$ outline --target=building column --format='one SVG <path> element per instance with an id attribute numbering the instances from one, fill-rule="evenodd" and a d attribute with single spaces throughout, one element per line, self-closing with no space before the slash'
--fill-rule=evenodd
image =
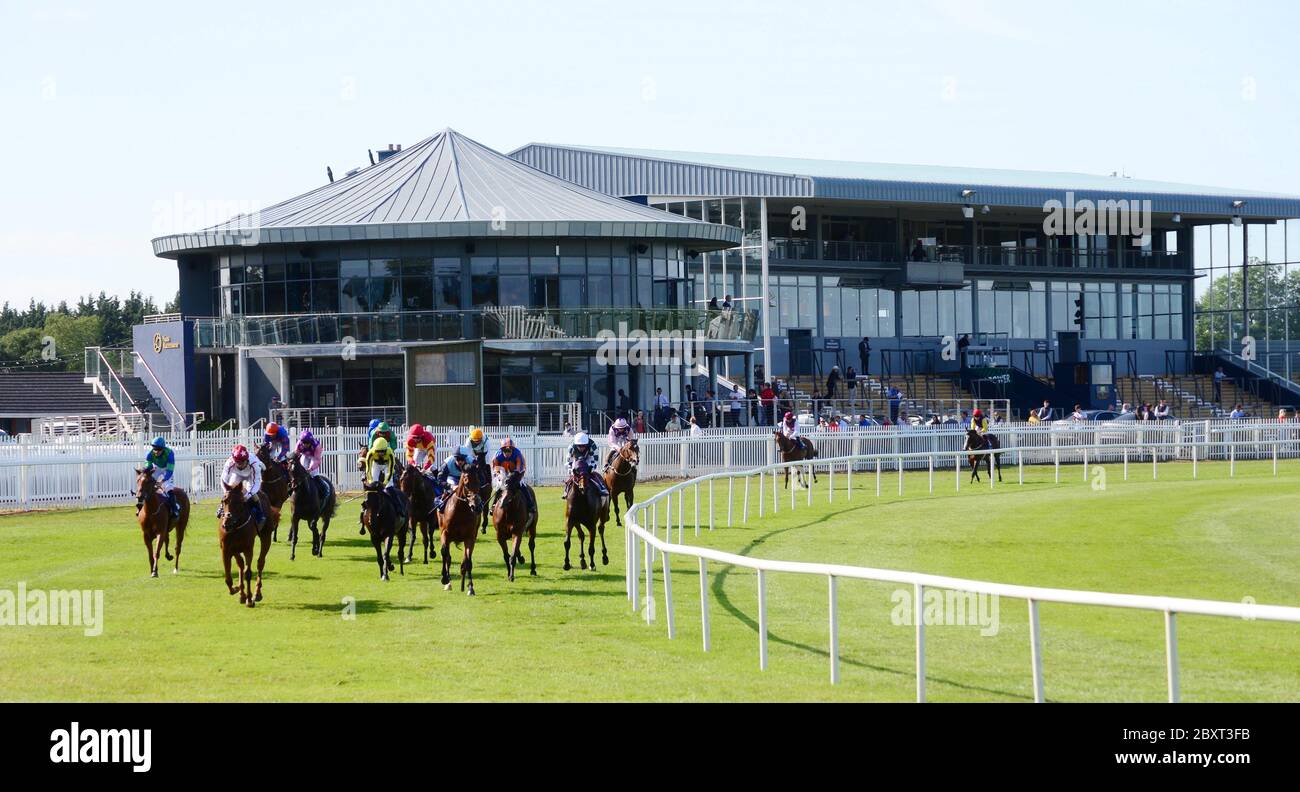
<path id="1" fill-rule="evenodd" d="M 770 380 L 774 375 L 772 368 L 769 308 L 770 299 L 769 248 L 769 232 L 767 199 L 763 196 L 760 200 L 761 248 L 761 294 L 763 349 L 765 376 Z"/>
<path id="2" fill-rule="evenodd" d="M 249 363 L 247 349 L 241 347 L 236 349 L 236 413 L 241 427 L 247 427 L 252 423 L 250 411 L 249 380 Z"/>

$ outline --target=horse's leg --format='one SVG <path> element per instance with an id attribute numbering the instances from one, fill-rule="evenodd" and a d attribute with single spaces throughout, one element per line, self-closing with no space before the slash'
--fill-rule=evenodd
<path id="1" fill-rule="evenodd" d="M 260 550 L 257 561 L 257 570 L 256 601 L 262 601 L 263 573 L 266 559 L 270 549 L 271 544 L 274 539 L 275 527 L 273 527 L 271 538 L 266 538 L 260 537 Z"/>
<path id="2" fill-rule="evenodd" d="M 566 520 L 565 537 L 564 543 L 565 553 L 565 559 L 563 568 L 566 572 L 571 569 L 570 556 L 570 539 L 573 528 L 571 520 Z"/>
<path id="3" fill-rule="evenodd" d="M 450 569 L 449 542 L 445 534 L 441 539 L 440 543 L 442 563 L 441 576 L 440 582 L 441 582 L 445 591 L 450 591 Z"/>
<path id="4" fill-rule="evenodd" d="M 180 559 L 183 543 L 186 528 L 182 521 L 178 521 L 176 529 L 177 537 L 177 549 L 175 555 L 175 559 L 173 573 L 176 574 L 179 572 Z"/>
<path id="5" fill-rule="evenodd" d="M 621 493 L 616 489 L 614 489 L 611 495 L 611 499 L 616 519 L 616 526 L 622 527 L 619 501 L 619 496 Z"/>
<path id="6" fill-rule="evenodd" d="M 514 536 L 513 549 L 511 556 L 511 580 L 513 581 L 518 564 L 522 561 L 523 557 L 521 551 L 521 547 L 523 538 L 524 530 L 520 529 Z"/>
<path id="7" fill-rule="evenodd" d="M 327 533 L 331 518 L 329 515 L 329 508 L 328 505 L 322 513 L 321 521 L 320 537 L 316 554 L 319 557 L 323 557 L 323 551 L 326 540 Z"/>
<path id="8" fill-rule="evenodd" d="M 535 544 L 535 525 L 530 525 L 528 530 L 529 536 L 529 540 L 528 544 L 530 553 L 529 552 L 530 566 L 530 576 L 537 576 L 534 550 Z"/>
<path id="9" fill-rule="evenodd" d="M 398 553 L 399 574 L 404 577 L 404 568 L 406 560 L 406 547 L 408 531 L 408 526 L 403 524 L 398 534 L 399 555 Z"/>
<path id="10" fill-rule="evenodd" d="M 426 566 L 429 562 L 429 553 L 431 541 L 429 534 L 429 528 L 427 519 L 419 522 L 422 545 L 424 556 L 423 562 Z"/>
<path id="11" fill-rule="evenodd" d="M 578 534 L 578 542 L 580 554 L 580 569 L 585 571 L 587 569 L 586 542 L 584 528 L 584 524 L 580 523 L 576 525 Z M 594 533 L 594 528 L 592 532 Z M 594 565 L 594 556 L 593 563 Z"/>
<path id="12" fill-rule="evenodd" d="M 380 579 L 385 581 L 389 580 L 388 573 L 388 565 L 385 558 L 382 539 L 378 538 L 372 529 L 371 533 L 372 545 L 374 546 L 380 571 Z"/>
<path id="13" fill-rule="evenodd" d="M 253 550 L 251 547 L 245 552 L 244 557 L 247 573 L 244 577 L 244 587 L 243 592 L 246 597 L 245 604 L 250 608 L 255 607 L 252 582 L 253 554 Z M 260 589 L 260 578 L 259 580 L 259 591 Z"/>
<path id="14" fill-rule="evenodd" d="M 473 540 L 464 543 L 464 556 L 462 564 L 462 591 L 464 588 L 465 578 L 468 577 L 468 596 L 475 596 L 472 574 L 472 557 L 474 546 Z"/>
<path id="15" fill-rule="evenodd" d="M 605 542 L 604 531 L 606 520 L 602 519 L 598 526 L 600 534 L 601 547 L 602 551 L 602 561 L 603 565 L 608 566 L 609 562 L 607 547 Z M 594 536 L 593 534 L 592 549 L 592 564 L 593 570 L 595 569 L 594 546 Z"/>
<path id="16" fill-rule="evenodd" d="M 142 535 L 151 572 L 151 577 L 157 577 L 156 570 L 156 564 L 154 555 L 153 544 L 146 531 Z"/>
<path id="17" fill-rule="evenodd" d="M 296 546 L 300 520 L 297 509 L 295 507 L 293 516 L 291 520 L 291 525 L 288 537 L 288 542 L 290 545 L 290 561 L 296 561 Z M 313 555 L 314 553 L 314 540 L 313 542 Z"/>
<path id="18" fill-rule="evenodd" d="M 385 579 L 387 579 L 387 572 L 392 572 L 395 568 L 391 560 L 391 551 L 394 538 L 393 532 L 390 531 L 385 539 L 380 541 L 383 548 L 383 556 L 386 566 L 386 574 Z"/>
<path id="19" fill-rule="evenodd" d="M 507 545 L 506 537 L 498 534 L 498 542 L 503 555 L 503 559 L 506 567 L 508 581 L 513 582 L 514 578 L 513 557 Z"/>

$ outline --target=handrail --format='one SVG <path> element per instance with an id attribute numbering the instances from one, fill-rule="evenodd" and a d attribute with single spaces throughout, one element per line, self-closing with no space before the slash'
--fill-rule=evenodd
<path id="1" fill-rule="evenodd" d="M 132 354 L 138 362 L 142 364 L 144 368 L 157 385 L 168 405 L 171 407 L 177 422 L 181 424 L 185 423 L 185 413 L 177 406 L 164 385 L 161 382 L 154 372 L 151 367 L 140 353 L 133 350 Z"/>
<path id="2" fill-rule="evenodd" d="M 903 488 L 903 459 L 929 459 L 932 486 L 936 460 L 953 457 L 953 469 L 959 471 L 961 456 L 991 454 L 1016 455 L 1022 485 L 1024 452 L 1042 452 L 1041 448 L 1008 447 L 994 450 L 917 452 L 856 455 L 818 460 L 775 463 L 741 472 L 727 471 L 709 474 L 678 483 L 631 507 L 625 516 L 625 585 L 634 612 L 638 610 L 640 576 L 645 573 L 644 596 L 648 606 L 653 603 L 653 560 L 656 552 L 661 560 L 667 630 L 670 640 L 675 634 L 670 556 L 685 555 L 699 560 L 704 649 L 709 651 L 707 561 L 757 570 L 760 670 L 767 669 L 766 571 L 826 576 L 829 584 L 830 674 L 832 685 L 838 682 L 836 579 L 847 578 L 912 585 L 916 635 L 916 700 L 925 701 L 925 656 L 924 621 L 920 617 L 926 587 L 1024 599 L 1028 602 L 1031 625 L 1031 657 L 1035 702 L 1045 702 L 1038 603 L 1046 602 L 1146 610 L 1164 613 L 1168 699 L 1173 702 L 1180 700 L 1176 621 L 1177 613 L 1300 623 L 1300 607 L 1050 588 L 955 578 L 924 573 L 842 565 L 762 559 L 683 544 L 685 521 L 683 510 L 686 488 L 694 489 L 696 535 L 700 529 L 700 486 L 709 486 L 708 527 L 713 527 L 712 486 L 715 481 L 728 480 L 728 524 L 732 524 L 733 481 L 742 477 L 746 483 L 742 523 L 749 522 L 749 478 L 758 476 L 760 517 L 766 474 L 772 473 L 772 509 L 777 511 L 776 479 L 778 472 L 826 468 L 832 477 L 828 497 L 833 501 L 835 468 L 843 465 L 851 499 L 853 466 L 875 463 L 878 495 L 882 462 L 897 463 L 900 495 Z M 1230 442 L 1190 441 L 1070 446 L 1071 451 L 1082 452 L 1086 480 L 1089 450 L 1123 451 L 1127 478 L 1129 449 L 1150 453 L 1155 478 L 1161 449 L 1192 448 L 1194 476 L 1197 448 L 1221 447 Z M 1255 439 L 1246 445 L 1272 447 L 1275 474 L 1279 445 L 1296 441 Z M 665 503 L 665 540 L 657 538 L 659 503 Z M 678 543 L 671 542 L 674 494 L 677 498 Z M 806 483 L 808 505 L 812 503 L 812 484 Z M 653 509 L 649 532 L 645 529 L 646 514 Z M 654 621 L 654 607 L 647 608 L 646 621 Z M 800 500 L 790 490 L 790 509 Z M 1238 441 L 1230 441 L 1234 453 Z M 989 487 L 997 486 L 990 475 Z M 1058 481 L 1060 459 L 1056 458 Z"/>

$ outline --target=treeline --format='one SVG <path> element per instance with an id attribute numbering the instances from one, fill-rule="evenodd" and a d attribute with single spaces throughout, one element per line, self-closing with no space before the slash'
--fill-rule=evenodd
<path id="1" fill-rule="evenodd" d="M 173 299 L 161 311 L 153 299 L 133 291 L 124 299 L 102 293 L 81 298 L 73 306 L 64 301 L 53 307 L 32 299 L 25 310 L 18 310 L 6 302 L 0 308 L 0 370 L 50 370 L 81 371 L 84 365 L 84 349 L 89 346 L 114 347 L 130 347 L 132 327 L 149 315 L 177 311 L 178 298 Z"/>

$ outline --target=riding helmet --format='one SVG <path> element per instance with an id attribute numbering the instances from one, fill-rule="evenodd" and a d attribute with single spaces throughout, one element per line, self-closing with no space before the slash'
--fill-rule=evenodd
<path id="1" fill-rule="evenodd" d="M 239 464 L 247 463 L 249 459 L 249 453 L 247 448 L 243 444 L 238 444 L 232 450 L 232 458 Z"/>
<path id="2" fill-rule="evenodd" d="M 153 448 L 157 449 L 161 449 L 166 447 L 166 443 L 164 438 L 161 436 L 157 436 L 159 437 L 154 438 L 151 444 Z"/>

